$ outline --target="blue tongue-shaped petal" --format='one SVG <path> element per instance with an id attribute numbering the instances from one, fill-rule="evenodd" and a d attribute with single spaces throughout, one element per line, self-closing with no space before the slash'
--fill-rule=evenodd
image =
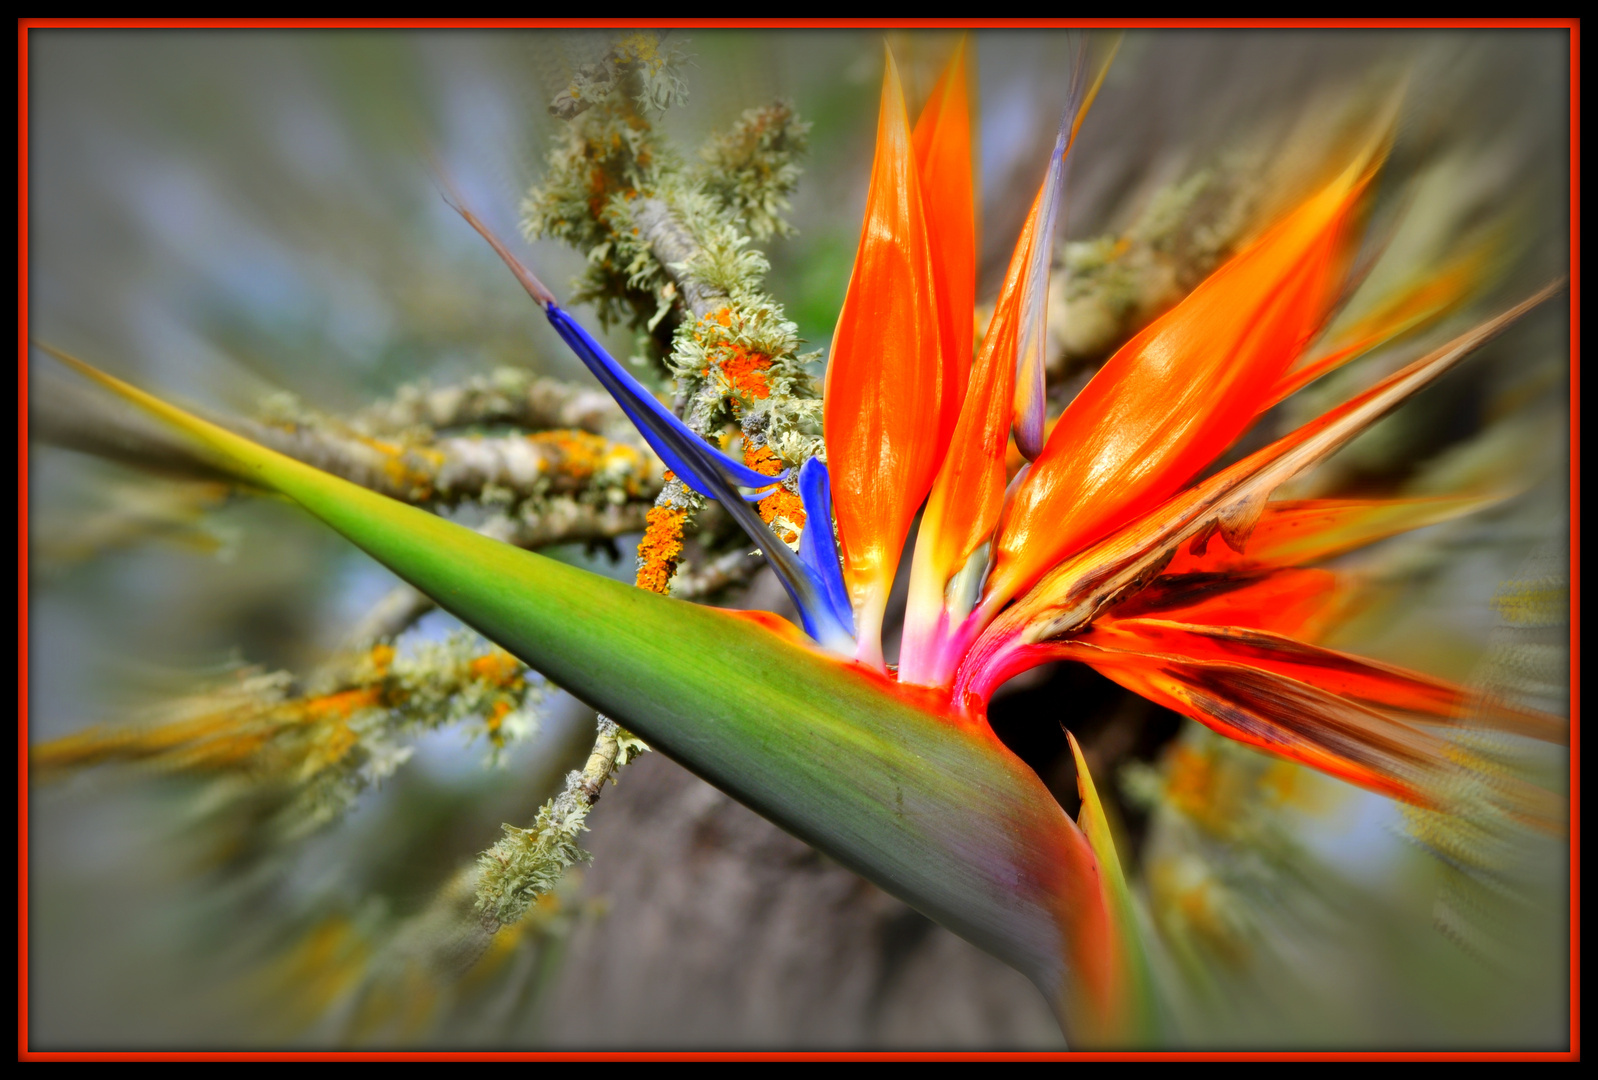
<path id="1" fill-rule="evenodd" d="M 751 470 L 708 444 L 661 404 L 600 345 L 552 300 L 544 306 L 554 328 L 613 397 L 652 448 L 680 479 L 702 495 L 719 501 L 760 549 L 779 577 L 799 611 L 806 633 L 829 648 L 849 656 L 854 650 L 852 614 L 844 597 L 841 617 L 828 581 L 817 574 L 772 532 L 736 490 L 737 486 L 771 488 L 787 475 L 770 476 Z M 842 596 L 842 580 L 833 555 L 838 594 Z M 830 526 L 830 499 L 821 520 Z"/>
<path id="2" fill-rule="evenodd" d="M 830 491 L 830 476 L 825 464 L 816 457 L 804 462 L 799 475 L 799 486 L 807 521 L 800 540 L 798 556 L 810 575 L 820 586 L 834 619 L 852 638 L 855 632 L 852 608 L 842 575 L 840 562 L 832 527 L 832 503 Z"/>

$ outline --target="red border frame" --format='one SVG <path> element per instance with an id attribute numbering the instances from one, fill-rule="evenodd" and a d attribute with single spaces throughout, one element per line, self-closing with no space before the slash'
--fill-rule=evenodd
<path id="1" fill-rule="evenodd" d="M 1056 1061 L 1154 1061 L 1172 1058 L 1195 1061 L 1580 1061 L 1580 370 L 1580 19 L 742 19 L 228 19 L 18 19 L 18 482 L 18 889 L 18 977 L 18 1061 L 321 1061 L 352 1058 L 361 1061 L 475 1061 L 479 1059 L 552 1059 L 563 1061 L 855 1061 L 864 1057 L 897 1061 Z M 1571 67 L 1571 249 L 1569 288 L 1571 471 L 1571 563 L 1571 772 L 1569 776 L 1571 867 L 1571 1006 L 1569 1051 L 1133 1051 L 1062 1053 L 960 1053 L 820 1051 L 511 1051 L 37 1051 L 29 1049 L 27 859 L 29 788 L 27 781 L 27 462 L 27 352 L 29 348 L 27 148 L 29 144 L 29 29 L 559 29 L 632 27 L 734 27 L 738 29 L 1053 29 L 1107 27 L 1139 29 L 1567 29 Z"/>

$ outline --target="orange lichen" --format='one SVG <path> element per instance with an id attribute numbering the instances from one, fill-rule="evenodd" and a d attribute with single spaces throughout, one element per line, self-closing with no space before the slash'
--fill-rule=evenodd
<path id="1" fill-rule="evenodd" d="M 342 720 L 322 731 L 316 741 L 319 745 L 315 753 L 307 755 L 307 770 L 314 772 L 338 763 L 355 747 L 359 740 L 358 735 L 346 724 Z"/>
<path id="2" fill-rule="evenodd" d="M 641 482 L 650 470 L 650 460 L 633 447 L 613 442 L 592 433 L 575 430 L 555 430 L 527 434 L 525 438 L 547 455 L 547 470 L 556 479 L 585 483 L 601 472 L 622 478 L 622 485 L 628 494 L 637 495 L 641 489 Z"/>
<path id="3" fill-rule="evenodd" d="M 375 677 L 380 678 L 386 677 L 395 656 L 395 648 L 389 643 L 378 643 L 372 647 L 369 653 L 369 658 Z"/>
<path id="4" fill-rule="evenodd" d="M 369 438 L 362 438 L 358 440 L 383 456 L 382 471 L 395 489 L 405 492 L 412 500 L 423 500 L 432 496 L 434 479 L 438 470 L 444 463 L 444 456 L 439 451 L 423 446 L 410 446 Z"/>
<path id="5" fill-rule="evenodd" d="M 591 433 L 567 430 L 529 433 L 526 437 L 528 441 L 555 454 L 554 471 L 570 476 L 575 479 L 588 479 L 596 472 L 600 462 L 608 447 L 606 440 Z"/>
<path id="6" fill-rule="evenodd" d="M 497 700 L 485 720 L 485 724 L 488 730 L 498 743 L 498 732 L 506 716 L 512 712 L 513 706 L 509 700 L 505 699 Z"/>
<path id="7" fill-rule="evenodd" d="M 733 391 L 759 400 L 769 397 L 771 391 L 765 373 L 771 366 L 771 360 L 762 354 L 750 352 L 737 345 L 726 347 L 727 357 L 719 362 L 721 369 Z"/>
<path id="8" fill-rule="evenodd" d="M 378 687 L 369 686 L 339 692 L 307 700 L 303 707 L 303 719 L 309 722 L 316 722 L 331 718 L 346 719 L 361 709 L 377 705 L 382 694 Z"/>
<path id="9" fill-rule="evenodd" d="M 724 330 L 732 327 L 733 314 L 730 308 L 724 307 L 703 317 L 694 332 L 695 341 L 705 346 L 707 361 L 699 373 L 708 379 L 715 368 L 721 372 L 734 396 L 733 407 L 737 410 L 739 399 L 764 400 L 770 396 L 771 391 L 766 375 L 772 364 L 771 357 L 747 349 L 728 340 Z"/>
<path id="10" fill-rule="evenodd" d="M 795 526 L 803 527 L 806 518 L 801 497 L 783 487 L 772 488 L 769 495 L 757 504 L 757 509 L 763 521 L 770 525 L 780 517 Z M 781 459 L 769 446 L 754 446 L 746 442 L 744 456 L 745 464 L 764 475 L 773 476 L 781 472 L 783 467 Z M 789 545 L 798 541 L 798 534 L 790 529 L 781 538 Z"/>
<path id="11" fill-rule="evenodd" d="M 501 687 L 519 684 L 522 670 L 521 662 L 504 650 L 496 648 L 488 653 L 469 662 L 469 670 L 473 676 L 492 685 Z"/>
<path id="12" fill-rule="evenodd" d="M 657 506 L 646 513 L 646 529 L 638 549 L 639 565 L 636 580 L 637 587 L 664 594 L 675 571 L 683 549 L 683 528 L 687 515 L 686 509 L 668 506 Z"/>

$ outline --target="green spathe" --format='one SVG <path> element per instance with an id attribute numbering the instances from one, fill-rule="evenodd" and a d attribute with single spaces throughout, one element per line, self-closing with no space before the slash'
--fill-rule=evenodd
<path id="1" fill-rule="evenodd" d="M 798 632 L 784 633 L 760 621 L 639 590 L 494 540 L 271 451 L 60 354 L 54 355 L 185 433 L 209 462 L 244 481 L 294 500 L 468 624 L 591 705 L 619 720 L 696 774 L 1030 977 L 1054 1004 L 1069 1038 L 1098 1026 L 1088 1016 L 1103 1004 L 1083 1001 L 1083 991 L 1103 977 L 1103 942 L 1113 932 L 1101 898 L 1097 864 L 1086 839 L 1028 767 L 972 722 L 940 714 L 873 672 L 810 648 Z"/>

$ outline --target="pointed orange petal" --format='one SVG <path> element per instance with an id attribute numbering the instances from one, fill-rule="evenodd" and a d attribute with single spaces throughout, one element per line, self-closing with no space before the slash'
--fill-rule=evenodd
<path id="1" fill-rule="evenodd" d="M 917 122 L 912 137 L 921 185 L 924 212 L 932 254 L 935 289 L 938 301 L 940 334 L 947 384 L 939 421 L 938 448 L 946 447 L 961 409 L 972 357 L 976 251 L 976 223 L 972 160 L 971 117 L 967 76 L 966 39 L 963 35 Z"/>
<path id="2" fill-rule="evenodd" d="M 1040 191 L 1014 250 L 997 303 L 968 384 L 966 398 L 924 512 L 915 550 L 900 667 L 900 679 L 923 685 L 942 685 L 958 657 L 946 639 L 950 621 L 964 618 L 970 607 L 945 614 L 947 584 L 989 540 L 999 520 L 1006 489 L 1006 456 L 1012 416 L 1016 350 L 1025 280 L 1038 232 L 1042 195 Z"/>
<path id="3" fill-rule="evenodd" d="M 1165 500 L 1239 436 L 1254 419 L 1263 400 L 1324 321 L 1341 281 L 1352 240 L 1350 225 L 1372 172 L 1362 164 L 1353 166 L 1197 287 L 1183 302 L 1128 342 L 1077 396 L 1058 423 L 1003 523 L 986 601 L 997 605 L 1033 584 L 1049 566 Z"/>
<path id="4" fill-rule="evenodd" d="M 845 581 L 855 607 L 861 660 L 881 666 L 880 624 L 905 537 L 939 465 L 937 431 L 947 390 L 943 370 L 934 274 L 910 132 L 897 71 L 890 54 L 883 86 L 877 144 L 861 242 L 833 342 L 825 390 L 824 423 Z"/>
<path id="5" fill-rule="evenodd" d="M 1305 565 L 1327 559 L 1397 534 L 1446 521 L 1496 503 L 1498 496 L 1452 496 L 1381 500 L 1286 500 L 1267 504 L 1259 522 L 1239 553 L 1224 543 L 1194 543 L 1181 548 L 1164 571 L 1169 574 L 1249 570 L 1255 568 Z"/>

